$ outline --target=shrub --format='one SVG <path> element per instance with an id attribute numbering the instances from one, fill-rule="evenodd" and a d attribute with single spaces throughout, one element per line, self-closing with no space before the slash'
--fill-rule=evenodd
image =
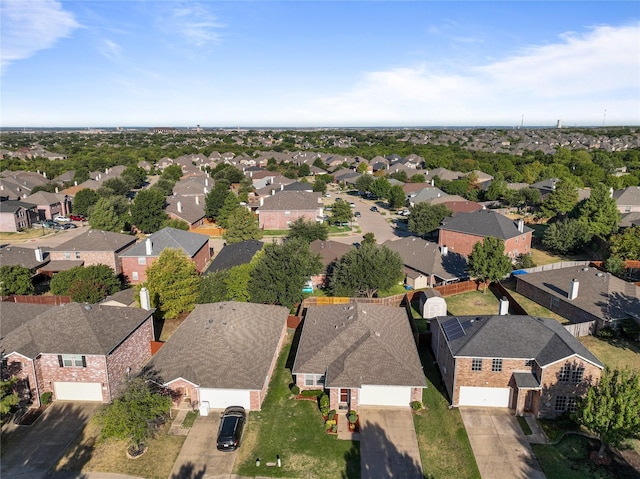
<path id="1" fill-rule="evenodd" d="M 301 395 L 304 397 L 318 397 L 322 395 L 324 391 L 320 390 L 305 390 L 301 392 Z"/>
<path id="2" fill-rule="evenodd" d="M 322 393 L 319 397 L 319 404 L 320 408 L 326 408 L 328 413 L 330 400 L 328 395 L 324 393 Z"/>
<path id="3" fill-rule="evenodd" d="M 336 413 L 336 411 L 334 410 L 330 410 L 328 413 L 328 420 L 334 420 Z"/>
<path id="4" fill-rule="evenodd" d="M 616 336 L 616 331 L 612 328 L 608 326 L 602 328 L 597 332 L 597 336 L 602 339 L 605 340 L 610 340 L 615 338 Z"/>
<path id="5" fill-rule="evenodd" d="M 422 403 L 419 401 L 412 401 L 410 404 L 411 408 L 415 411 L 418 411 L 422 409 Z"/>
<path id="6" fill-rule="evenodd" d="M 353 424 L 355 424 L 357 420 L 357 414 L 355 410 L 350 410 L 348 416 L 348 421 Z"/>
<path id="7" fill-rule="evenodd" d="M 296 395 L 296 396 L 300 394 L 300 390 L 299 386 L 298 386 L 294 384 L 291 388 L 291 390 L 292 394 Z"/>
<path id="8" fill-rule="evenodd" d="M 636 341 L 640 341 L 640 326 L 633 318 L 627 318 L 622 321 L 621 328 L 622 334 L 629 339 Z"/>
<path id="9" fill-rule="evenodd" d="M 42 405 L 46 405 L 50 403 L 52 399 L 52 392 L 43 392 L 40 397 L 40 401 Z"/>

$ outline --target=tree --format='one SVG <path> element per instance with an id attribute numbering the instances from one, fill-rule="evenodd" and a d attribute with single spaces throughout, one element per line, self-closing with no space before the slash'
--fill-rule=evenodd
<path id="1" fill-rule="evenodd" d="M 147 279 L 144 285 L 148 289 L 152 305 L 160 310 L 165 319 L 175 318 L 183 312 L 189 312 L 193 309 L 198 295 L 199 277 L 194 263 L 181 250 L 170 248 L 165 248 L 157 259 L 146 271 Z"/>
<path id="2" fill-rule="evenodd" d="M 232 217 L 237 211 L 237 210 L 241 208 L 239 198 L 231 191 L 229 191 L 223 205 L 220 209 L 216 220 L 217 225 L 223 228 L 228 228 L 228 219 Z"/>
<path id="3" fill-rule="evenodd" d="M 162 192 L 163 196 L 167 197 L 173 194 L 173 189 L 175 185 L 175 181 L 160 178 L 150 189 L 156 189 Z"/>
<path id="4" fill-rule="evenodd" d="M 116 438 L 130 441 L 133 451 L 138 452 L 143 448 L 144 441 L 153 435 L 154 431 L 152 424 L 154 420 L 167 414 L 171 406 L 171 398 L 168 394 L 164 394 L 153 390 L 149 382 L 140 376 L 129 381 L 123 393 L 114 399 L 111 405 L 107 406 L 98 416 L 102 426 L 101 433 L 103 438 Z"/>
<path id="5" fill-rule="evenodd" d="M 493 237 L 485 237 L 483 241 L 480 241 L 474 244 L 472 251 L 468 258 L 469 272 L 475 278 L 483 281 L 484 285 L 483 293 L 486 293 L 487 283 L 503 279 L 512 270 L 512 266 L 510 258 L 504 254 L 504 243 L 501 239 Z"/>
<path id="6" fill-rule="evenodd" d="M 388 180 L 384 177 L 379 177 L 373 181 L 370 187 L 370 191 L 378 198 L 387 198 L 389 194 L 390 188 L 391 186 Z"/>
<path id="7" fill-rule="evenodd" d="M 230 185 L 228 181 L 224 180 L 217 180 L 212 190 L 205 196 L 205 213 L 206 217 L 212 220 L 217 217 L 221 208 L 222 208 L 227 197 L 230 193 Z"/>
<path id="8" fill-rule="evenodd" d="M 176 164 L 173 164 L 166 167 L 162 172 L 160 178 L 174 182 L 180 180 L 183 174 L 181 166 Z"/>
<path id="9" fill-rule="evenodd" d="M 178 229 L 185 231 L 189 231 L 190 227 L 189 223 L 185 221 L 178 219 L 173 218 L 169 218 L 163 223 L 162 228 L 167 227 Z"/>
<path id="10" fill-rule="evenodd" d="M 369 165 L 368 164 L 366 161 L 361 161 L 358 165 L 356 169 L 357 172 L 362 174 L 366 174 Z"/>
<path id="11" fill-rule="evenodd" d="M 18 405 L 20 400 L 18 395 L 15 390 L 15 386 L 18 380 L 18 377 L 13 377 L 7 380 L 0 380 L 0 414 L 4 416 L 9 413 L 12 407 Z M 4 370 L 2 376 L 4 378 Z"/>
<path id="12" fill-rule="evenodd" d="M 355 296 L 353 295 L 372 297 L 381 289 L 386 290 L 397 284 L 403 277 L 403 261 L 398 253 L 385 246 L 379 246 L 366 242 L 359 247 L 348 252 L 335 264 L 329 282 L 334 296 Z"/>
<path id="13" fill-rule="evenodd" d="M 326 183 L 323 179 L 317 177 L 313 183 L 312 190 L 314 192 L 319 192 L 323 194 L 326 193 L 327 188 Z"/>
<path id="14" fill-rule="evenodd" d="M 578 202 L 578 193 L 576 185 L 572 180 L 566 179 L 562 179 L 557 182 L 554 190 L 550 193 L 545 201 L 540 205 L 541 210 L 546 217 L 551 218 L 557 215 L 564 216 L 575 207 Z"/>
<path id="15" fill-rule="evenodd" d="M 607 271 L 617 276 L 622 276 L 625 271 L 625 263 L 620 257 L 616 256 L 610 256 L 605 263 L 605 267 Z"/>
<path id="16" fill-rule="evenodd" d="M 31 272 L 28 268 L 18 265 L 13 265 L 9 266 L 0 266 L 0 295 L 4 296 L 11 295 L 28 295 L 33 293 L 35 289 L 31 279 L 32 277 Z"/>
<path id="17" fill-rule="evenodd" d="M 524 269 L 531 268 L 536 266 L 531 254 L 522 253 L 517 256 L 514 266 L 514 269 Z"/>
<path id="18" fill-rule="evenodd" d="M 606 185 L 600 183 L 592 188 L 590 196 L 578 205 L 578 219 L 589 232 L 591 236 L 597 235 L 605 239 L 618 230 L 620 216 L 615 199 L 612 198 Z"/>
<path id="19" fill-rule="evenodd" d="M 112 191 L 114 195 L 126 196 L 130 191 L 130 187 L 126 181 L 120 178 L 109 178 L 103 182 L 102 187 L 108 189 Z"/>
<path id="20" fill-rule="evenodd" d="M 144 184 L 147 176 L 146 171 L 142 168 L 136 165 L 130 165 L 122 172 L 121 177 L 125 182 L 128 186 L 130 190 L 135 189 L 141 188 Z"/>
<path id="21" fill-rule="evenodd" d="M 636 226 L 627 228 L 621 233 L 612 235 L 610 239 L 610 246 L 611 254 L 626 260 L 640 260 L 640 226 Z"/>
<path id="22" fill-rule="evenodd" d="M 234 212 L 234 214 L 227 219 L 226 224 L 227 226 L 223 236 L 226 242 L 230 244 L 253 239 L 257 240 L 262 238 L 262 230 L 261 232 L 256 215 L 244 207 L 238 207 Z"/>
<path id="23" fill-rule="evenodd" d="M 426 181 L 425 175 L 420 173 L 418 173 L 413 175 L 409 178 L 409 181 L 412 183 L 425 183 Z"/>
<path id="24" fill-rule="evenodd" d="M 200 283 L 198 301 L 199 304 L 225 301 L 233 301 L 248 302 L 250 298 L 248 287 L 254 262 L 244 264 L 239 265 L 227 270 L 220 270 L 202 277 Z"/>
<path id="25" fill-rule="evenodd" d="M 608 445 L 619 447 L 625 440 L 640 438 L 640 375 L 638 371 L 629 369 L 617 370 L 611 370 L 607 366 L 604 370 L 598 383 L 589 388 L 585 396 L 577 400 L 577 421 L 599 436 L 601 444 L 598 454 L 599 458 L 603 456 Z"/>
<path id="26" fill-rule="evenodd" d="M 78 191 L 73 199 L 72 205 L 74 214 L 88 216 L 90 208 L 97 203 L 99 198 L 96 192 L 90 189 L 86 188 Z"/>
<path id="27" fill-rule="evenodd" d="M 227 291 L 227 280 L 230 270 L 225 269 L 204 275 L 200 279 L 198 295 L 196 302 L 198 304 L 214 303 L 228 300 Z"/>
<path id="28" fill-rule="evenodd" d="M 78 302 L 98 303 L 108 296 L 121 290 L 121 282 L 113 269 L 106 265 L 98 264 L 99 265 L 79 266 L 58 273 L 51 279 L 50 286 L 51 293 L 55 295 L 69 295 L 73 301 Z"/>
<path id="29" fill-rule="evenodd" d="M 406 197 L 404 191 L 401 186 L 396 184 L 391 186 L 389 192 L 388 199 L 390 208 L 394 209 L 405 205 Z"/>
<path id="30" fill-rule="evenodd" d="M 147 189 L 139 192 L 132 203 L 130 209 L 132 223 L 140 230 L 145 233 L 153 233 L 162 228 L 164 222 L 168 219 L 168 215 L 164 212 L 165 204 L 165 197 L 158 189 Z"/>
<path id="31" fill-rule="evenodd" d="M 331 221 L 335 223 L 340 224 L 348 222 L 351 220 L 353 214 L 350 206 L 347 202 L 343 201 L 337 201 L 333 203 L 331 213 Z"/>
<path id="32" fill-rule="evenodd" d="M 282 244 L 273 243 L 265 246 L 255 264 L 249 284 L 249 293 L 252 301 L 258 303 L 279 304 L 290 308 L 304 298 L 303 287 L 310 276 L 318 274 L 322 268 L 322 263 L 319 255 L 311 252 L 309 246 L 306 242 L 296 239 L 287 241 Z"/>
<path id="33" fill-rule="evenodd" d="M 125 221 L 116 211 L 113 199 L 114 197 L 108 198 L 100 198 L 91 208 L 89 212 L 89 223 L 91 228 L 106 231 L 119 232 L 124 229 Z"/>
<path id="34" fill-rule="evenodd" d="M 289 239 L 300 239 L 304 241 L 308 244 L 315 240 L 326 240 L 328 236 L 328 228 L 326 224 L 313 221 L 307 221 L 302 216 L 291 223 L 288 236 Z"/>
<path id="35" fill-rule="evenodd" d="M 570 218 L 563 221 L 553 223 L 545 230 L 542 241 L 543 245 L 548 249 L 553 252 L 561 254 L 567 254 L 576 252 L 585 246 L 591 239 L 591 235 L 581 222 L 575 219 Z"/>
<path id="36" fill-rule="evenodd" d="M 375 245 L 376 241 L 374 233 L 370 232 L 369 232 L 363 235 L 362 245 L 363 244 L 364 245 L 368 244 L 371 245 Z"/>
<path id="37" fill-rule="evenodd" d="M 360 177 L 356 179 L 355 185 L 358 191 L 363 192 L 369 192 L 372 184 L 374 182 L 374 178 L 370 175 L 361 175 Z"/>
<path id="38" fill-rule="evenodd" d="M 424 237 L 439 228 L 444 218 L 452 215 L 451 211 L 443 204 L 438 204 L 432 205 L 425 202 L 420 202 L 409 208 L 408 227 L 409 231 L 419 236 Z"/>

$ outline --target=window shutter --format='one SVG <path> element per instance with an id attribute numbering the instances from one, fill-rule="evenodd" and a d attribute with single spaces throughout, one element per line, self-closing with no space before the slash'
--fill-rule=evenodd
<path id="1" fill-rule="evenodd" d="M 82 358 L 82 367 L 86 367 L 86 357 L 84 355 L 80 358 Z"/>
<path id="2" fill-rule="evenodd" d="M 59 367 L 64 367 L 62 356 L 63 355 L 58 355 L 58 359 Z"/>

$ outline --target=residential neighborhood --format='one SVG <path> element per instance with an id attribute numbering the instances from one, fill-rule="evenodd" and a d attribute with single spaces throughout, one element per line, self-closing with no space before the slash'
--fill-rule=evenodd
<path id="1" fill-rule="evenodd" d="M 156 159 L 83 165 L 84 157 L 57 149 L 48 137 L 35 135 L 30 147 L 15 147 L 22 134 L 3 136 L 0 175 L 0 347 L 2 351 L 2 477 L 111 473 L 134 477 L 255 477 L 378 478 L 385 477 L 554 478 L 554 469 L 575 464 L 563 458 L 548 458 L 554 448 L 580 448 L 582 464 L 604 446 L 607 460 L 593 465 L 605 478 L 640 475 L 640 448 L 633 418 L 625 418 L 619 442 L 588 419 L 607 392 L 603 386 L 624 376 L 629 391 L 624 408 L 639 411 L 640 339 L 640 226 L 635 218 L 640 171 L 636 130 L 623 137 L 601 132 L 545 130 L 502 132 L 488 130 L 406 131 L 390 151 L 372 152 L 383 131 L 255 131 L 185 132 L 157 129 L 122 133 L 142 151 L 147 141 L 168 145 Z M 544 155 L 572 154 L 608 155 L 615 169 L 555 176 L 533 164 Z M 70 431 L 50 451 L 27 462 L 20 448 L 65 422 Z M 153 403 L 151 416 L 138 425 L 111 437 L 110 410 L 131 418 L 133 409 Z M 230 450 L 215 449 L 230 408 L 243 410 Z M 107 153 L 118 137 L 107 130 L 92 133 Z M 189 145 L 202 136 L 200 151 L 172 153 L 176 143 Z M 454 137 L 468 148 L 460 159 L 456 149 L 442 150 Z M 507 154 L 515 169 L 504 169 Z"/>

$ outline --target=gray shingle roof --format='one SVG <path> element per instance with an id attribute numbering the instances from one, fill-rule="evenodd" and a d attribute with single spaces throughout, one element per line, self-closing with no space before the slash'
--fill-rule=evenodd
<path id="1" fill-rule="evenodd" d="M 278 353 L 277 346 L 288 315 L 288 309 L 281 306 L 234 302 L 220 302 L 222 303 L 199 304 L 183 322 L 153 358 L 149 365 L 166 382 L 182 378 L 204 388 L 219 388 L 259 390 L 263 387 L 273 358 Z"/>
<path id="2" fill-rule="evenodd" d="M 136 240 L 136 236 L 127 235 L 119 233 L 91 229 L 51 249 L 50 251 L 111 251 L 118 252 L 134 244 Z"/>
<path id="3" fill-rule="evenodd" d="M 577 355 L 594 364 L 604 368 L 603 363 L 575 338 L 558 322 L 552 319 L 528 316 L 508 315 L 498 316 L 446 316 L 434 318 L 440 326 L 448 321 L 460 321 L 465 334 L 447 341 L 450 349 L 454 357 L 500 358 L 522 359 L 535 359 L 538 364 L 543 367 L 573 355 Z"/>
<path id="4" fill-rule="evenodd" d="M 0 212 L 14 213 L 21 208 L 28 210 L 36 207 L 37 205 L 29 203 L 23 201 L 11 200 L 7 200 L 5 201 L 0 201 Z"/>
<path id="5" fill-rule="evenodd" d="M 166 227 L 153 234 L 148 238 L 151 242 L 152 246 L 152 251 L 150 256 L 159 256 L 162 251 L 166 248 L 178 249 L 182 251 L 189 257 L 193 257 L 204 246 L 208 244 L 209 240 L 209 236 L 182 230 L 174 228 Z M 146 240 L 144 240 L 124 252 L 120 257 L 129 257 L 148 256 L 146 253 Z"/>
<path id="6" fill-rule="evenodd" d="M 352 250 L 353 246 L 348 244 L 330 240 L 315 240 L 310 243 L 310 250 L 314 253 L 320 254 L 323 266 L 326 267 L 340 258 L 348 252 Z"/>
<path id="7" fill-rule="evenodd" d="M 398 253 L 401 257 L 405 266 L 426 275 L 433 274 L 445 280 L 458 278 L 466 275 L 467 262 L 462 255 L 451 253 L 444 257 L 441 254 L 439 246 L 417 237 L 408 237 L 397 240 L 388 240 L 383 245 Z"/>
<path id="8" fill-rule="evenodd" d="M 31 248 L 20 247 L 18 246 L 9 245 L 0 247 L 0 266 L 14 266 L 18 265 L 32 270 L 49 262 L 48 254 L 43 252 L 44 261 L 39 261 L 36 259 L 35 250 Z"/>
<path id="9" fill-rule="evenodd" d="M 248 263 L 252 260 L 256 253 L 262 249 L 265 243 L 255 240 L 248 240 L 228 245 L 225 245 L 214 259 L 206 270 L 204 274 L 214 273 L 215 271 L 230 269 L 235 266 Z"/>
<path id="10" fill-rule="evenodd" d="M 326 306 L 309 307 L 306 311 L 302 332 L 292 372 L 296 374 L 326 374 L 325 384 L 329 387 L 360 387 L 364 384 L 373 385 L 398 385 L 420 387 L 425 386 L 425 379 L 405 308 L 358 303 Z"/>
<path id="11" fill-rule="evenodd" d="M 7 354 L 15 351 L 32 359 L 41 353 L 60 354 L 107 355 L 143 323 L 153 313 L 142 309 L 72 303 L 47 307 L 36 305 L 13 303 L 2 303 L 2 338 L 0 342 L 0 350 Z M 15 326 L 5 335 L 5 315 L 8 319 L 9 327 Z M 22 323 L 16 328 L 17 317 L 22 317 Z"/>
<path id="12" fill-rule="evenodd" d="M 484 237 L 490 236 L 505 240 L 512 238 L 521 234 L 518 230 L 517 223 L 509 218 L 491 210 L 481 210 L 468 213 L 458 213 L 452 217 L 445 218 L 441 229 L 469 234 Z M 530 227 L 524 226 L 524 233 L 533 231 Z"/>
<path id="13" fill-rule="evenodd" d="M 618 205 L 622 206 L 629 205 L 640 205 L 640 186 L 630 186 L 620 190 L 613 191 L 613 197 Z"/>
<path id="14" fill-rule="evenodd" d="M 272 211 L 295 210 L 316 210 L 322 207 L 320 200 L 320 193 L 316 192 L 286 191 L 280 191 L 273 195 L 265 197 L 263 205 L 259 207 L 259 211 Z"/>

